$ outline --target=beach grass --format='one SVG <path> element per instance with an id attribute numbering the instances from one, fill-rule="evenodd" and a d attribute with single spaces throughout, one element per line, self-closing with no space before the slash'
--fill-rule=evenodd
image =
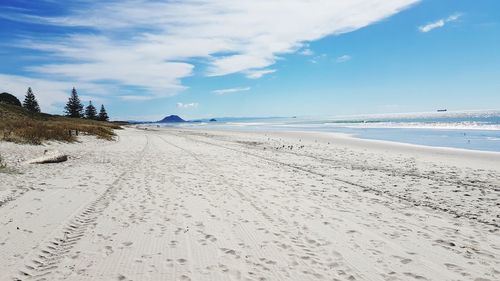
<path id="1" fill-rule="evenodd" d="M 86 135 L 94 135 L 101 139 L 112 140 L 115 135 L 113 130 L 121 128 L 120 124 L 92 120 L 71 118 L 43 113 L 31 113 L 21 107 L 5 104 L 0 104 L 0 140 L 8 141 L 18 143 L 40 144 L 46 141 L 57 141 L 72 142 L 77 140 L 75 132 Z"/>

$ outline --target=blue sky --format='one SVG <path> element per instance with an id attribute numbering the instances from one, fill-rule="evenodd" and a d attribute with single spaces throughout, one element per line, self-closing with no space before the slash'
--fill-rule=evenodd
<path id="1" fill-rule="evenodd" d="M 29 86 L 33 88 L 44 112 L 62 113 L 64 104 L 74 85 L 84 102 L 104 103 L 113 119 L 156 120 L 168 114 L 177 114 L 187 118 L 235 116 L 327 116 L 357 114 L 433 111 L 438 108 L 453 110 L 500 109 L 500 2 L 495 0 L 470 1 L 466 0 L 393 0 L 240 1 L 224 0 L 148 1 L 144 0 L 104 1 L 83 0 L 67 2 L 57 1 L 1 0 L 0 5 L 0 91 L 7 91 L 22 98 Z"/>

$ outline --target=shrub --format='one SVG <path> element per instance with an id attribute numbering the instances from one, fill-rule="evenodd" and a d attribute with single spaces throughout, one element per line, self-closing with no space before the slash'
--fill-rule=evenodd
<path id="1" fill-rule="evenodd" d="M 15 96 L 5 92 L 0 94 L 0 103 L 4 103 L 13 105 L 21 107 L 22 106 L 20 101 Z"/>

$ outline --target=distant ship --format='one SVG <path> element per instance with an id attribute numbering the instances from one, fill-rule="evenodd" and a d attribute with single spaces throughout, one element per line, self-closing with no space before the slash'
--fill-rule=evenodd
<path id="1" fill-rule="evenodd" d="M 438 109 L 437 112 L 445 112 L 448 110 L 446 109 Z"/>

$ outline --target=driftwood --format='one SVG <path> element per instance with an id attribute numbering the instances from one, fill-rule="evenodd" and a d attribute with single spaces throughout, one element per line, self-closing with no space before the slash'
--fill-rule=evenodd
<path id="1" fill-rule="evenodd" d="M 68 160 L 68 156 L 58 151 L 49 151 L 45 150 L 43 156 L 33 159 L 27 162 L 27 163 L 32 164 L 39 164 L 52 163 L 56 163 L 63 162 Z"/>

